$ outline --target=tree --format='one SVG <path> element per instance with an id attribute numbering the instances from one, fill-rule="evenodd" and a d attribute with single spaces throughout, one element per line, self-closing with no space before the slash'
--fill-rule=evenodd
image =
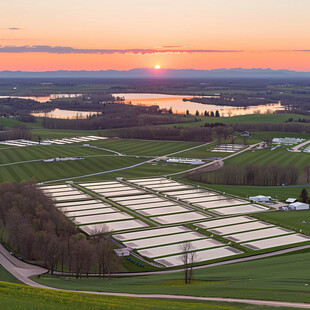
<path id="1" fill-rule="evenodd" d="M 218 110 L 216 110 L 215 117 L 220 117 L 220 114 Z"/>
<path id="2" fill-rule="evenodd" d="M 304 187 L 301 191 L 300 195 L 299 199 L 300 197 L 301 202 L 306 203 L 309 201 L 308 193 L 306 189 Z"/>
<path id="3" fill-rule="evenodd" d="M 197 109 L 195 115 L 198 116 L 199 116 L 199 111 Z"/>
<path id="4" fill-rule="evenodd" d="M 205 117 L 209 116 L 209 113 L 206 111 L 204 111 L 204 115 Z"/>
<path id="5" fill-rule="evenodd" d="M 210 116 L 213 117 L 214 117 L 214 112 L 212 111 Z"/>
<path id="6" fill-rule="evenodd" d="M 193 266 L 196 261 L 197 255 L 195 251 L 194 253 L 194 248 L 192 244 L 189 242 L 187 242 L 180 245 L 181 250 L 183 253 L 181 258 L 184 266 L 185 285 L 186 284 L 190 284 L 193 276 Z"/>
<path id="7" fill-rule="evenodd" d="M 186 114 L 187 116 L 190 115 L 189 110 L 186 110 Z"/>

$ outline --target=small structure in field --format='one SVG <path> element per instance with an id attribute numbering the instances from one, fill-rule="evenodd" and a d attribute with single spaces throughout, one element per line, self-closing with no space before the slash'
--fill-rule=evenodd
<path id="1" fill-rule="evenodd" d="M 288 198 L 285 202 L 290 204 L 293 203 L 294 203 L 298 200 L 295 198 Z"/>
<path id="2" fill-rule="evenodd" d="M 125 256 L 129 256 L 131 252 L 131 248 L 125 247 L 126 248 L 114 249 L 114 251 L 116 254 L 116 255 L 120 257 Z"/>
<path id="3" fill-rule="evenodd" d="M 256 203 L 263 202 L 270 202 L 271 198 L 272 197 L 268 196 L 259 195 L 257 196 L 253 196 L 248 198 L 253 202 L 258 202 Z"/>

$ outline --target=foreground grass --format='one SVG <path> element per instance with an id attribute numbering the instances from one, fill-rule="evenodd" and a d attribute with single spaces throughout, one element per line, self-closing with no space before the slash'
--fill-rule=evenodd
<path id="1" fill-rule="evenodd" d="M 116 310 L 123 309 L 146 309 L 150 310 L 171 309 L 224 309 L 228 310 L 247 309 L 272 309 L 272 307 L 263 307 L 231 303 L 199 302 L 192 301 L 149 299 L 136 298 L 112 296 L 103 296 L 92 294 L 66 292 L 42 289 L 28 287 L 23 285 L 11 284 L 0 281 L 0 308 L 3 309 L 33 310 L 40 309 L 74 310 L 102 309 Z"/>
<path id="2" fill-rule="evenodd" d="M 8 282 L 13 283 L 21 284 L 21 282 L 17 279 L 10 273 L 0 264 L 0 281 Z"/>
<path id="3" fill-rule="evenodd" d="M 43 277 L 34 280 L 46 285 L 59 288 L 79 290 L 88 290 L 114 292 L 143 293 L 156 293 L 199 296 L 236 298 L 245 298 L 286 301 L 310 302 L 310 282 L 309 278 L 310 266 L 310 250 L 307 250 L 285 255 L 228 265 L 205 268 L 194 271 L 194 282 L 190 285 L 184 285 L 183 272 L 145 276 L 141 276 L 117 278 L 111 280 L 95 279 L 71 279 Z"/>

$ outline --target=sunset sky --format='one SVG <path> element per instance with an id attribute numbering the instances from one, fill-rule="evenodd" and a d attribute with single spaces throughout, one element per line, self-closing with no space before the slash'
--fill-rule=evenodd
<path id="1" fill-rule="evenodd" d="M 310 0 L 179 0 L 175 1 L 159 0 L 44 0 L 12 0 L 0 2 L 0 70 L 44 71 L 49 70 L 104 70 L 109 69 L 126 70 L 134 68 L 151 68 L 158 64 L 164 68 L 183 68 L 204 69 L 227 68 L 258 68 L 291 69 L 299 71 L 310 71 Z"/>

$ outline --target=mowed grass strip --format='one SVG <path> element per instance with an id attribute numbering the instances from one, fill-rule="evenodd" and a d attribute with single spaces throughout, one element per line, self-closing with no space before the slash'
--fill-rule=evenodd
<path id="1" fill-rule="evenodd" d="M 8 282 L 13 283 L 21 284 L 21 282 L 17 279 L 10 273 L 0 264 L 0 281 Z"/>
<path id="2" fill-rule="evenodd" d="M 303 174 L 303 168 L 310 163 L 310 155 L 307 153 L 288 152 L 284 147 L 280 149 L 271 150 L 269 149 L 250 151 L 245 152 L 235 157 L 233 157 L 225 161 L 225 165 L 235 165 L 241 168 L 240 169 L 244 168 L 248 164 L 256 164 L 263 165 L 272 164 L 276 164 L 283 167 L 286 167 L 290 165 L 295 165 L 299 170 L 299 175 Z"/>
<path id="3" fill-rule="evenodd" d="M 0 306 L 1 309 L 34 310 L 48 309 L 67 310 L 109 309 L 110 310 L 131 309 L 136 310 L 153 310 L 176 309 L 182 310 L 187 309 L 224 309 L 228 310 L 247 309 L 272 309 L 269 307 L 260 307 L 243 304 L 234 303 L 191 301 L 157 299 L 110 296 L 71 292 L 34 288 L 23 285 L 5 283 L 0 281 L 0 295 L 1 293 Z"/>
<path id="4" fill-rule="evenodd" d="M 150 293 L 182 295 L 214 297 L 239 298 L 246 298 L 267 300 L 290 301 L 310 303 L 310 287 L 309 275 L 310 267 L 309 263 L 310 259 L 310 249 L 289 254 L 245 262 L 207 268 L 195 270 L 193 275 L 194 279 L 193 283 L 189 285 L 184 284 L 184 276 L 183 272 L 153 275 L 118 278 L 113 278 L 112 281 L 93 278 L 72 279 L 43 277 L 35 280 L 43 284 L 65 289 L 106 291 L 113 292 L 144 293 Z"/>
<path id="5" fill-rule="evenodd" d="M 88 147 L 78 146 L 79 145 L 73 146 L 46 146 L 42 145 L 40 146 L 20 147 L 14 148 L 0 149 L 0 165 L 3 164 L 32 160 L 45 159 L 60 157 L 90 156 L 95 155 L 113 155 L 113 153 L 108 151 L 100 150 Z"/>
<path id="6" fill-rule="evenodd" d="M 122 168 L 145 161 L 145 159 L 140 159 L 133 157 L 124 157 L 111 155 L 113 156 L 99 157 L 90 157 L 83 160 L 74 161 L 54 162 L 46 163 L 39 161 L 0 167 L 0 182 L 11 181 L 19 182 L 30 178 L 34 178 L 39 182 L 67 178 L 106 171 Z"/>
<path id="7" fill-rule="evenodd" d="M 128 140 L 110 139 L 105 140 L 92 141 L 89 144 L 113 150 L 124 154 L 131 155 L 159 156 L 168 154 L 184 150 L 202 144 L 202 143 L 187 142 L 165 141 L 157 141 L 135 140 Z"/>

